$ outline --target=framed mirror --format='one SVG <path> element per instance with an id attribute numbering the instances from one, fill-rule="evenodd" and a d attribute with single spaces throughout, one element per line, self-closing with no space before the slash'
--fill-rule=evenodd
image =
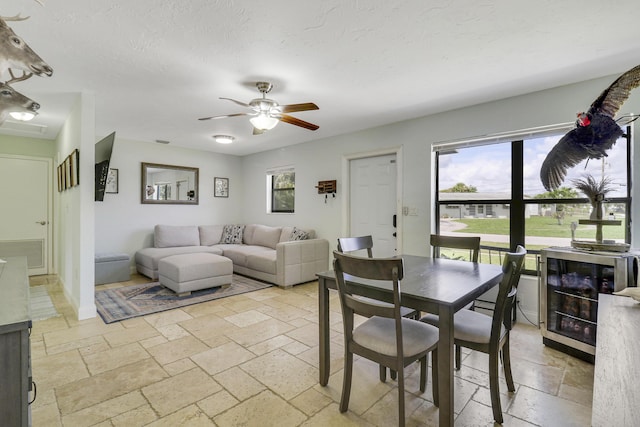
<path id="1" fill-rule="evenodd" d="M 199 177 L 199 169 L 197 168 L 169 165 L 150 163 L 143 162 L 141 172 L 141 203 L 146 204 L 190 204 L 197 205 L 199 201 L 198 183 Z"/>

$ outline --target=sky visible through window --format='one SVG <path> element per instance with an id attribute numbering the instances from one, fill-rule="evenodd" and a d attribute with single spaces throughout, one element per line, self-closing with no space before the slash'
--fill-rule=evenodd
<path id="1" fill-rule="evenodd" d="M 477 188 L 479 193 L 510 194 L 511 182 L 511 161 L 510 142 L 489 145 L 458 149 L 458 153 L 440 156 L 439 171 L 439 186 L 440 190 L 448 189 L 460 182 Z M 625 140 L 620 139 L 608 153 L 608 157 L 603 160 L 594 160 L 584 161 L 569 170 L 562 186 L 574 188 L 571 180 L 581 178 L 588 173 L 597 179 L 601 178 L 603 173 L 613 179 L 616 190 L 608 193 L 609 197 L 626 197 L 626 144 Z M 539 178 L 540 168 L 547 155 L 563 135 L 525 140 L 524 147 L 524 195 L 530 197 L 546 192 Z"/>

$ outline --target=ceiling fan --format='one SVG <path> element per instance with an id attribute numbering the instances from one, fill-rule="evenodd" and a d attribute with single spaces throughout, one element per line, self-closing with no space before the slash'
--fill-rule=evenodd
<path id="1" fill-rule="evenodd" d="M 234 99 L 221 97 L 220 99 L 228 100 L 244 107 L 251 108 L 251 112 L 224 115 L 200 118 L 199 120 L 204 120 L 224 118 L 240 116 L 251 116 L 250 121 L 254 128 L 253 133 L 254 135 L 263 133 L 267 130 L 273 129 L 280 121 L 305 128 L 313 131 L 317 130 L 320 126 L 298 119 L 286 113 L 313 110 L 318 110 L 319 108 L 315 103 L 307 103 L 283 105 L 279 105 L 276 101 L 266 98 L 266 94 L 270 92 L 273 86 L 268 82 L 257 82 L 256 87 L 262 94 L 262 98 L 258 98 L 251 100 L 248 104 Z"/>

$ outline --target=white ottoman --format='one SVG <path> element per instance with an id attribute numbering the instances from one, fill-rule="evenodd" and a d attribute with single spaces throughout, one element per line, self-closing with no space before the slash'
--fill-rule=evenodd
<path id="1" fill-rule="evenodd" d="M 163 285 L 172 290 L 180 296 L 188 295 L 193 291 L 214 287 L 223 286 L 228 286 L 232 283 L 233 266 L 232 261 L 225 257 L 209 253 L 192 253 L 190 254 L 181 254 L 169 256 L 161 259 L 158 264 L 159 281 Z"/>

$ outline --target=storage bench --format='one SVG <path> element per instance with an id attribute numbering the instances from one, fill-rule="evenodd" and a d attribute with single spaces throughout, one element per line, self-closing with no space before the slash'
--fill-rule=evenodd
<path id="1" fill-rule="evenodd" d="M 95 255 L 95 285 L 126 281 L 130 280 L 130 258 L 128 254 L 122 253 L 104 253 Z"/>

